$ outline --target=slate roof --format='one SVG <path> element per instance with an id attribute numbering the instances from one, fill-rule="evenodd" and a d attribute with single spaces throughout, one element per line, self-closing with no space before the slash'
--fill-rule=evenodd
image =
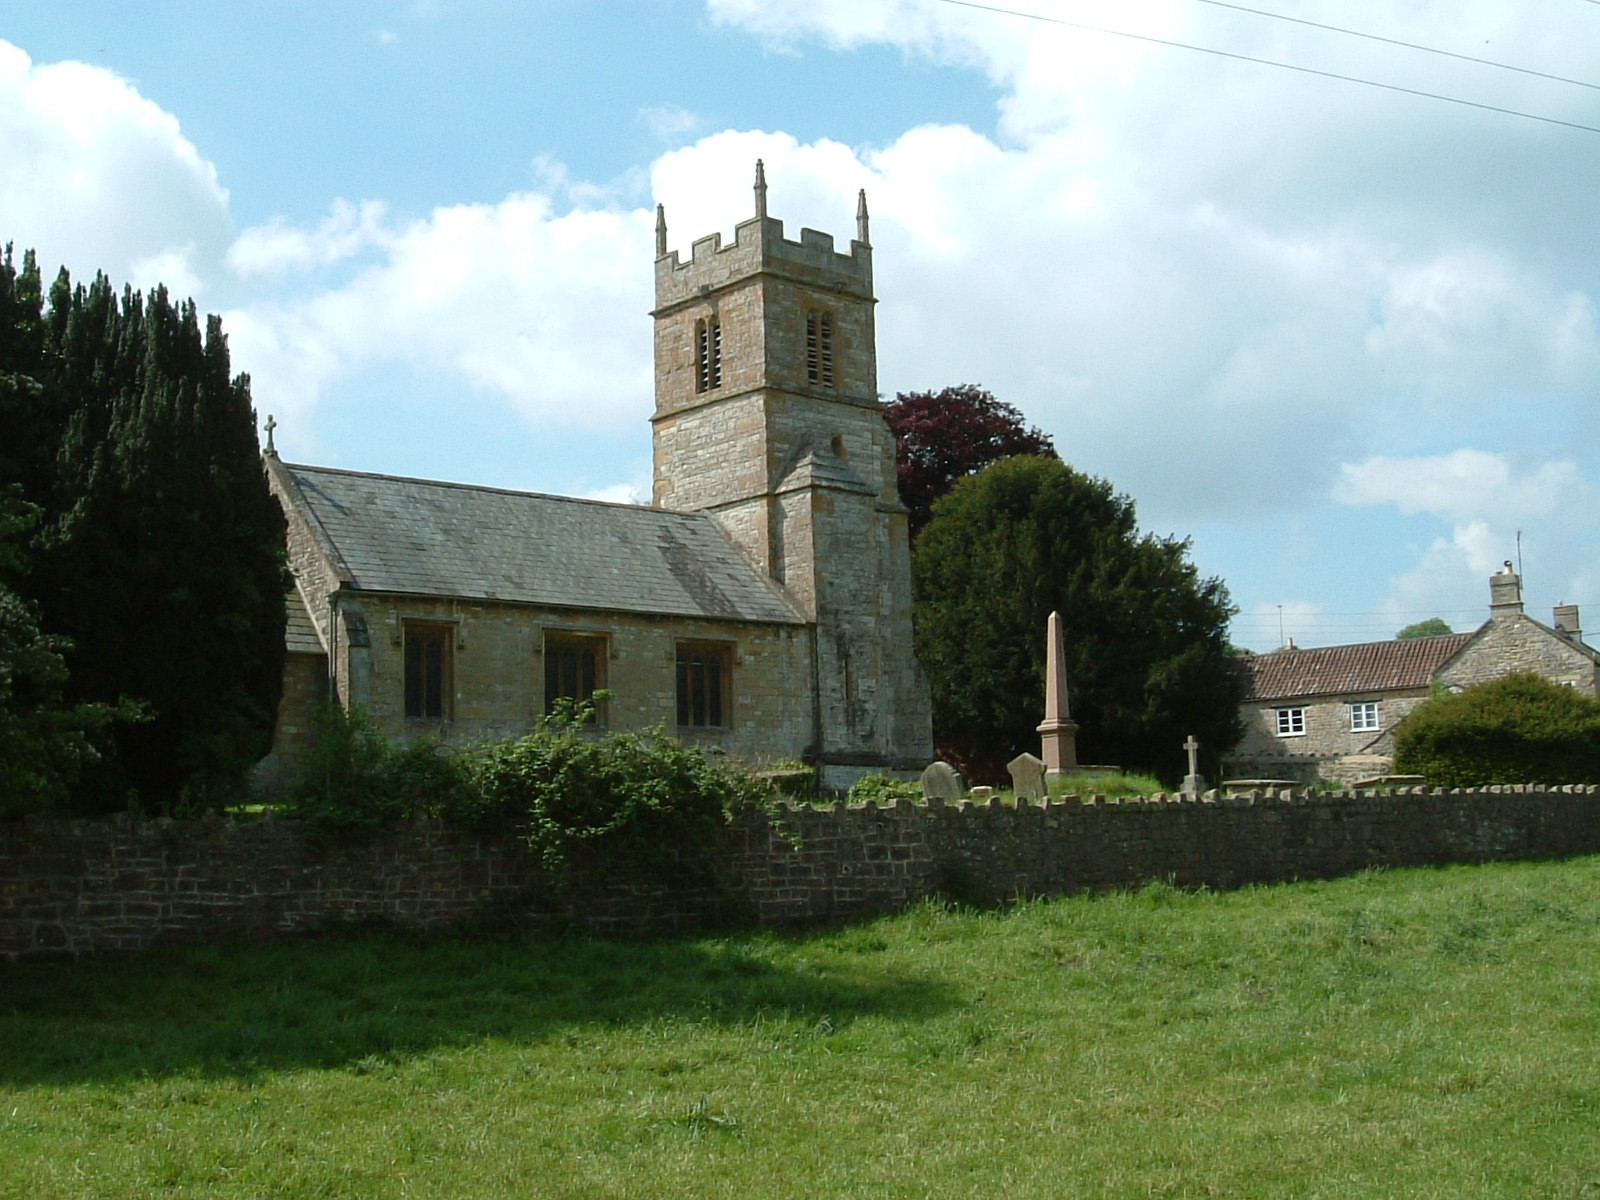
<path id="1" fill-rule="evenodd" d="M 321 528 L 342 561 L 335 564 L 355 588 L 374 592 L 495 600 L 563 607 L 791 624 L 805 623 L 783 594 L 748 563 L 710 516 L 650 508 L 299 465 L 279 464 L 296 486 L 303 509 Z"/>
<path id="2" fill-rule="evenodd" d="M 1475 631 L 1431 637 L 1302 649 L 1288 648 L 1244 660 L 1249 683 L 1247 701 L 1277 700 L 1351 693 L 1427 688 L 1439 668 L 1475 636 Z"/>

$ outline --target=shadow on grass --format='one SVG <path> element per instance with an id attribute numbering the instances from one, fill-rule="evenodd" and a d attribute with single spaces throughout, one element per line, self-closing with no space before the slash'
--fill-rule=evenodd
<path id="1" fill-rule="evenodd" d="M 769 936 L 629 941 L 541 937 L 447 939 L 365 930 L 271 943 L 238 943 L 171 949 L 69 965 L 0 968 L 0 1081 L 11 1085 L 110 1082 L 181 1075 L 241 1079 L 285 1069 L 347 1067 L 495 1038 L 531 1042 L 585 1027 L 620 1027 L 668 1018 L 732 1026 L 760 1019 L 785 1018 L 840 1026 L 861 1015 L 927 1016 L 956 1003 L 955 991 L 934 981 L 896 976 L 856 964 L 832 968 L 796 961 L 785 938 Z"/>

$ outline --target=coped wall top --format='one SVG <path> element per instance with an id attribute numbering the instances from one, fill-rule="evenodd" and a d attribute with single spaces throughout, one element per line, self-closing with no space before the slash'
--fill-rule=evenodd
<path id="1" fill-rule="evenodd" d="M 704 295 L 734 281 L 762 271 L 780 274 L 814 286 L 871 299 L 872 270 L 867 209 L 864 191 L 858 197 L 857 230 L 848 254 L 836 250 L 833 235 L 804 227 L 798 242 L 785 238 L 783 221 L 767 216 L 764 166 L 758 159 L 756 173 L 756 215 L 736 225 L 733 244 L 724 245 L 719 232 L 694 240 L 690 260 L 682 261 L 677 251 L 668 251 L 664 206 L 658 204 L 656 236 L 656 300 L 658 309 Z"/>

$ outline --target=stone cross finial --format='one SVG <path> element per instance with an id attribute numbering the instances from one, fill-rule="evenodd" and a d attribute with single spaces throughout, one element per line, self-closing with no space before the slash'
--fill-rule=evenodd
<path id="1" fill-rule="evenodd" d="M 1078 767 L 1075 739 L 1078 726 L 1070 717 L 1062 623 L 1059 612 L 1051 612 L 1047 626 L 1047 671 L 1044 722 L 1037 728 L 1042 738 L 1042 756 L 1047 768 L 1046 775 L 1049 780 L 1074 772 Z"/>
<path id="2" fill-rule="evenodd" d="M 1197 774 L 1197 755 L 1199 747 L 1198 742 L 1191 733 L 1182 744 L 1187 753 L 1188 765 L 1188 773 L 1192 775 Z"/>
<path id="3" fill-rule="evenodd" d="M 767 214 L 767 186 L 765 178 L 763 161 L 758 158 L 756 166 L 755 186 L 756 214 L 757 218 L 765 218 Z"/>
<path id="4" fill-rule="evenodd" d="M 857 240 L 863 244 L 869 244 L 869 221 L 866 197 L 864 188 L 859 191 L 856 219 L 857 225 Z"/>
<path id="5" fill-rule="evenodd" d="M 277 422 L 272 414 L 269 414 L 264 426 L 267 437 L 267 441 L 265 452 L 268 455 L 276 456 L 276 451 L 274 443 L 274 432 L 277 426 Z"/>
<path id="6" fill-rule="evenodd" d="M 667 254 L 667 227 L 664 212 L 664 204 L 658 203 L 657 207 L 656 236 L 656 258 L 662 258 Z"/>

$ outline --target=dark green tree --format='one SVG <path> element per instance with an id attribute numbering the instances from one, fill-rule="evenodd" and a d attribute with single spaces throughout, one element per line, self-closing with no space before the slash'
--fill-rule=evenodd
<path id="1" fill-rule="evenodd" d="M 1533 674 L 1516 674 L 1429 699 L 1406 716 L 1395 731 L 1396 771 L 1422 775 L 1431 786 L 1464 787 L 1497 784 L 1569 784 L 1600 783 L 1600 701 Z"/>
<path id="2" fill-rule="evenodd" d="M 67 697 L 80 703 L 140 702 L 150 719 L 114 728 L 115 753 L 84 777 L 74 802 L 79 811 L 120 810 L 135 793 L 145 805 L 207 804 L 237 787 L 251 764 L 269 750 L 283 663 L 284 524 L 260 465 L 247 376 L 233 376 L 219 317 L 209 317 L 203 330 L 192 302 L 174 303 L 159 286 L 150 296 L 114 288 L 102 274 L 86 288 L 60 272 L 42 308 L 32 257 L 16 272 L 8 254 L 0 286 L 0 316 L 8 325 L 0 355 L 16 385 L 8 392 L 0 379 L 0 434 L 19 429 L 0 484 L 15 483 L 46 512 L 26 584 L 46 632 L 69 640 Z"/>
<path id="3" fill-rule="evenodd" d="M 1395 640 L 1409 640 L 1428 637 L 1448 635 L 1454 631 L 1443 619 L 1435 617 L 1411 624 L 1401 629 L 1396 635 Z"/>
<path id="4" fill-rule="evenodd" d="M 1226 637 L 1233 610 L 1222 581 L 1201 578 L 1187 557 L 1188 542 L 1139 534 L 1133 501 L 1055 459 L 1027 456 L 1004 460 L 958 483 L 941 502 L 912 550 L 917 651 L 932 683 L 936 746 L 961 760 L 972 777 L 996 778 L 1007 760 L 1024 749 L 1037 753 L 1043 704 L 1046 623 L 1053 609 L 1063 617 L 1073 720 L 1079 722 L 1079 759 L 1150 772 L 1174 781 L 1184 773 L 1183 741 L 1193 733 L 1213 760 L 1238 740 L 1244 680 Z"/>
<path id="5" fill-rule="evenodd" d="M 98 760 L 105 731 L 112 720 L 137 718 L 133 707 L 67 703 L 64 693 L 68 674 L 64 657 L 66 641 L 41 632 L 33 605 L 21 597 L 15 587 L 24 569 L 26 537 L 38 520 L 38 507 L 25 503 L 15 494 L 0 494 L 0 818 L 28 812 L 62 812 L 83 767 Z"/>

